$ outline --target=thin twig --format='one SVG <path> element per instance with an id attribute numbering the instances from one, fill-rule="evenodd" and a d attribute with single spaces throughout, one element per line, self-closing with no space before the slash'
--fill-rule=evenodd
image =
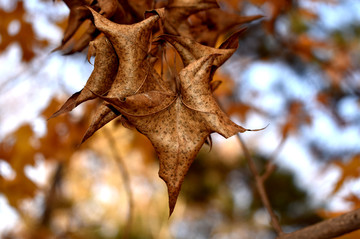
<path id="1" fill-rule="evenodd" d="M 125 189 L 128 197 L 128 208 L 127 221 L 124 230 L 123 237 L 121 237 L 125 239 L 129 238 L 129 236 L 131 229 L 133 214 L 133 197 L 131 188 L 130 183 L 130 177 L 124 162 L 118 153 L 116 149 L 116 143 L 114 138 L 110 131 L 105 126 L 104 131 L 104 132 L 108 141 L 112 154 L 116 161 L 122 177 L 124 184 Z"/>
<path id="2" fill-rule="evenodd" d="M 239 133 L 238 132 L 237 136 L 239 140 L 250 169 L 254 176 L 256 184 L 256 187 L 259 193 L 261 199 L 271 218 L 271 223 L 273 227 L 279 236 L 283 234 L 279 221 L 271 206 L 270 202 L 265 189 L 264 185 L 264 181 L 263 181 L 261 176 L 260 176 L 255 164 L 253 158 L 252 158 L 246 145 Z"/>
<path id="3" fill-rule="evenodd" d="M 273 173 L 276 168 L 276 166 L 274 162 L 284 145 L 284 142 L 285 144 L 287 138 L 286 135 L 284 135 L 268 161 L 266 165 L 265 170 L 261 177 L 264 183 L 267 180 L 269 176 Z"/>

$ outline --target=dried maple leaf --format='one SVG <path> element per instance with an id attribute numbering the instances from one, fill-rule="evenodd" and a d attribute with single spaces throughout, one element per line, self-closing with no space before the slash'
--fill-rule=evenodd
<path id="1" fill-rule="evenodd" d="M 90 8 L 89 7 L 94 17 L 94 22 L 96 27 L 105 34 L 114 47 L 116 53 L 119 61 L 117 74 L 113 84 L 109 92 L 109 97 L 113 94 L 120 94 L 126 96 L 133 94 L 139 89 L 144 82 L 148 72 L 148 69 L 146 60 L 148 56 L 148 51 L 150 44 L 150 38 L 152 31 L 152 29 L 160 17 L 156 13 L 141 22 L 130 25 L 117 24 L 105 18 Z"/>
<path id="2" fill-rule="evenodd" d="M 185 67 L 191 62 L 204 56 L 215 54 L 218 54 L 213 63 L 216 68 L 220 67 L 227 59 L 231 57 L 236 50 L 238 46 L 238 38 L 240 34 L 246 30 L 246 28 L 243 28 L 232 35 L 221 45 L 219 49 L 203 45 L 190 38 L 181 36 L 165 35 L 161 35 L 160 38 L 165 40 L 174 46 L 177 51 L 182 59 Z"/>
<path id="3" fill-rule="evenodd" d="M 89 91 L 90 88 L 94 92 L 98 94 L 103 94 L 107 92 L 110 88 L 115 78 L 117 72 L 118 66 L 118 59 L 111 44 L 106 37 L 102 35 L 90 43 L 89 52 L 95 51 L 95 56 L 94 69 L 87 82 L 85 86 L 81 91 L 77 92 L 70 97 L 58 111 L 53 114 L 50 118 L 52 118 L 64 113 L 66 113 L 74 109 L 75 107 L 84 102 L 95 98 L 94 94 Z"/>
<path id="4" fill-rule="evenodd" d="M 80 27 L 77 32 L 70 40 L 54 50 L 54 51 L 59 50 L 63 51 L 63 55 L 70 55 L 77 52 L 80 52 L 86 48 L 89 44 L 99 33 L 92 23 L 89 19 L 86 19 Z"/>
<path id="5" fill-rule="evenodd" d="M 107 103 L 103 103 L 97 110 L 88 129 L 85 134 L 82 140 L 82 143 L 86 141 L 90 137 L 98 130 L 111 121 L 121 115 L 119 111 Z M 156 71 L 152 68 L 150 68 L 145 81 L 144 82 L 137 92 L 137 93 L 141 93 L 149 91 L 161 91 L 167 94 L 171 91 L 166 87 L 167 83 L 163 82 L 163 81 Z M 122 117 L 121 121 L 124 126 L 128 128 L 134 128 L 126 119 Z M 124 96 L 119 95 L 117 96 L 125 98 Z M 150 61 L 151 59 L 146 60 Z M 92 93 L 96 94 L 95 92 Z"/>
<path id="6" fill-rule="evenodd" d="M 164 19 L 165 31 L 175 34 L 180 33 L 191 36 L 190 26 L 187 20 L 189 16 L 200 11 L 218 7 L 216 0 L 171 0 L 166 6 L 166 10 L 158 10 L 147 13 L 143 21 L 130 25 L 118 24 L 101 15 L 111 11 L 112 5 L 101 6 L 106 0 L 92 2 L 91 9 L 88 2 L 87 7 L 93 16 L 94 24 L 97 30 L 103 33 L 110 42 L 107 46 L 97 47 L 97 44 L 102 44 L 107 42 L 94 42 L 96 54 L 94 71 L 83 90 L 73 95 L 64 105 L 64 109 L 59 109 L 60 113 L 68 111 L 83 101 L 97 96 L 104 100 L 103 104 L 98 108 L 90 126 L 84 136 L 83 141 L 108 122 L 119 116 L 125 125 L 132 126 L 149 138 L 155 149 L 159 159 L 159 175 L 166 183 L 168 189 L 170 216 L 173 211 L 185 176 L 197 154 L 204 143 L 211 143 L 210 134 L 216 132 L 227 138 L 239 132 L 244 132 L 248 130 L 232 122 L 228 116 L 221 110 L 212 94 L 213 90 L 219 85 L 215 82 L 211 83 L 213 73 L 235 52 L 238 45 L 238 37 L 242 30 L 233 35 L 221 45 L 219 49 L 202 45 L 191 39 L 181 36 L 164 35 L 159 38 L 170 42 L 182 58 L 185 67 L 177 74 L 173 73 L 174 88 L 170 90 L 167 83 L 162 79 L 154 69 L 153 60 L 149 54 L 151 47 L 151 36 L 157 22 L 160 18 Z M 216 39 L 221 32 L 228 30 L 233 26 L 249 21 L 249 18 L 236 18 L 228 21 L 231 22 L 222 29 L 216 28 Z M 134 11 L 134 2 L 120 1 L 126 9 Z M 118 60 L 113 64 L 105 61 L 106 55 L 111 56 L 112 61 Z M 216 16 L 206 15 L 212 21 L 218 20 Z M 100 78 L 105 75 L 103 71 L 112 77 Z M 148 5 L 151 1 L 144 0 Z M 84 45 L 87 40 L 79 43 Z M 139 5 L 135 9 L 140 10 Z"/>
<path id="7" fill-rule="evenodd" d="M 67 27 L 65 31 L 61 46 L 60 46 L 54 50 L 62 50 L 66 55 L 81 51 L 88 46 L 89 42 L 95 38 L 99 33 L 89 19 L 91 14 L 87 7 L 91 7 L 97 11 L 103 16 L 116 22 L 121 23 L 133 23 L 134 19 L 123 7 L 117 0 L 97 0 L 99 1 L 81 0 L 71 1 L 67 0 L 63 0 L 70 9 L 70 13 Z M 86 28 L 77 39 L 74 36 L 75 33 L 80 31 L 81 27 Z"/>
<path id="8" fill-rule="evenodd" d="M 138 92 L 146 82 L 146 80 L 153 77 L 154 72 L 149 61 L 148 52 L 150 44 L 150 37 L 155 23 L 159 20 L 162 10 L 155 11 L 151 13 L 148 13 L 147 18 L 141 22 L 130 25 L 124 25 L 115 23 L 103 17 L 93 10 L 89 8 L 93 14 L 95 26 L 106 35 L 114 47 L 119 60 L 117 74 L 113 83 L 108 93 L 108 97 L 126 97 L 134 94 Z M 85 134 L 83 142 L 99 129 L 106 124 L 117 117 L 119 113 L 108 107 L 106 103 L 103 103 L 98 109 L 88 130 Z"/>
<path id="9" fill-rule="evenodd" d="M 151 91 L 130 96 L 122 99 L 109 97 L 100 97 L 113 105 L 133 125 L 143 134 L 149 138 L 153 145 L 157 153 L 160 162 L 159 175 L 167 184 L 169 196 L 169 202 L 170 216 L 173 211 L 180 191 L 181 185 L 187 172 L 201 147 L 211 133 L 216 132 L 227 138 L 239 132 L 244 132 L 248 130 L 233 123 L 227 115 L 221 110 L 213 96 L 209 82 L 211 69 L 214 61 L 219 55 L 209 55 L 193 62 L 179 72 L 177 92 L 172 93 L 157 91 Z"/>
<path id="10" fill-rule="evenodd" d="M 247 29 L 244 28 L 234 33 L 226 40 L 221 44 L 219 48 L 215 48 L 203 45 L 189 38 L 181 36 L 165 35 L 161 35 L 158 39 L 163 39 L 170 43 L 176 50 L 179 54 L 183 62 L 185 67 L 193 61 L 202 57 L 210 55 L 217 54 L 212 67 L 210 77 L 211 81 L 217 68 L 221 66 L 224 62 L 230 58 L 236 50 L 238 46 L 238 39 L 241 34 Z M 211 82 L 211 87 L 213 92 L 221 83 L 220 82 Z"/>
<path id="11" fill-rule="evenodd" d="M 65 30 L 62 42 L 64 44 L 71 38 L 83 22 L 89 15 L 89 11 L 86 9 L 85 5 L 88 5 L 88 2 L 84 0 L 63 0 L 64 2 L 68 7 L 70 11 L 69 15 L 68 24 Z"/>

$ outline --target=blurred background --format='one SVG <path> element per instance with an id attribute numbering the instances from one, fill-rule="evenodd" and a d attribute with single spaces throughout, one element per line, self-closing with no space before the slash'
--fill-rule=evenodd
<path id="1" fill-rule="evenodd" d="M 173 215 L 168 219 L 168 202 L 166 185 L 158 176 L 158 162 L 150 141 L 134 130 L 128 130 L 115 122 L 107 125 L 83 144 L 79 145 L 99 101 L 86 102 L 68 114 L 47 120 L 65 101 L 70 95 L 82 89 L 94 66 L 86 61 L 86 51 L 69 55 L 51 51 L 60 45 L 70 11 L 62 1 L 40 0 L 0 0 L 0 238 L 153 238 L 196 239 L 275 238 L 276 234 L 269 223 L 269 217 L 261 202 L 239 143 L 236 137 L 226 138 L 213 134 L 213 147 L 203 146 L 186 177 Z M 216 73 L 214 78 L 223 82 L 214 93 L 233 121 L 247 128 L 260 128 L 269 124 L 264 131 L 241 134 L 261 172 L 269 160 L 273 160 L 278 169 L 266 180 L 267 193 L 285 231 L 289 232 L 360 207 L 360 1 L 353 0 L 218 0 L 221 8 L 231 13 L 247 16 L 261 14 L 265 18 L 249 23 L 247 32 L 241 37 L 239 49 Z M 360 232 L 354 232 L 341 238 L 360 238 Z"/>

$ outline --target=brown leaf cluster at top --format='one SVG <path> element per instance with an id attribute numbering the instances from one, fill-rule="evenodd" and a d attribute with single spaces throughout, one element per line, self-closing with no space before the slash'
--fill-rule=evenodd
<path id="1" fill-rule="evenodd" d="M 89 45 L 89 55 L 95 54 L 94 70 L 83 89 L 70 97 L 65 103 L 52 117 L 68 112 L 83 102 L 97 97 L 103 100 L 93 116 L 92 122 L 85 135 L 83 142 L 103 126 L 115 118 L 119 118 L 124 126 L 134 128 L 149 138 L 157 153 L 160 164 L 159 176 L 164 180 L 168 188 L 170 215 L 173 211 L 184 178 L 199 150 L 209 137 L 211 133 L 216 132 L 227 138 L 239 132 L 244 132 L 248 130 L 232 122 L 228 116 L 221 110 L 213 96 L 213 90 L 219 85 L 212 81 L 214 72 L 235 52 L 238 46 L 238 38 L 244 29 L 235 32 L 217 48 L 200 44 L 197 35 L 193 35 L 196 25 L 187 21 L 190 16 L 205 13 L 206 17 L 221 26 L 207 37 L 209 43 L 214 43 L 219 35 L 236 25 L 255 19 L 259 17 L 225 19 L 219 18 L 218 13 L 225 17 L 226 13 L 219 9 L 216 15 L 208 9 L 219 8 L 215 0 L 176 0 L 155 4 L 147 0 L 141 7 L 160 5 L 166 7 L 146 12 L 144 20 L 138 21 L 138 12 L 143 10 L 135 1 L 102 1 L 65 1 L 71 9 L 70 20 L 61 49 L 65 46 L 78 27 L 85 21 L 93 21 L 94 33 L 101 32 Z M 166 46 L 170 46 L 182 58 L 183 68 L 177 73 L 168 61 L 162 61 Z M 154 65 L 158 60 L 164 68 L 173 68 L 170 78 L 158 73 Z M 136 22 L 132 24 L 120 24 L 112 20 L 123 16 L 123 23 Z M 158 37 L 153 36 L 157 32 Z"/>
<path id="2" fill-rule="evenodd" d="M 186 36 L 206 45 L 214 46 L 218 38 L 221 34 L 225 34 L 242 24 L 248 23 L 262 17 L 261 15 L 249 16 L 241 16 L 221 10 L 216 0 L 165 0 L 161 1 L 145 0 L 96 0 L 76 0 L 72 1 L 68 0 L 64 0 L 65 4 L 69 7 L 70 11 L 67 28 L 66 27 L 61 45 L 56 50 L 60 50 L 65 54 L 71 54 L 85 49 L 93 39 L 101 33 L 91 22 L 90 13 L 86 7 L 90 7 L 105 17 L 113 22 L 121 24 L 132 24 L 143 20 L 145 11 L 154 9 L 165 8 L 165 19 L 161 27 L 164 32 L 169 34 Z"/>

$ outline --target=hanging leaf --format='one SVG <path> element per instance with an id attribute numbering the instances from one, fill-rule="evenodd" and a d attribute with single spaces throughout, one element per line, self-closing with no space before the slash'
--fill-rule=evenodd
<path id="1" fill-rule="evenodd" d="M 166 31 L 178 34 L 182 23 L 191 15 L 203 10 L 218 7 L 216 1 L 192 0 L 175 0 L 169 2 L 164 9 L 158 9 L 145 13 L 145 20 L 131 25 L 117 24 L 98 13 L 96 8 L 87 7 L 92 14 L 95 27 L 106 36 L 93 42 L 90 47 L 89 54 L 96 53 L 94 71 L 82 91 L 74 94 L 55 115 L 69 111 L 85 100 L 91 99 L 96 96 L 104 100 L 93 116 L 92 122 L 82 141 L 83 142 L 104 125 L 119 116 L 121 121 L 125 127 L 135 128 L 144 135 L 148 137 L 154 147 L 160 161 L 159 175 L 165 182 L 168 188 L 170 216 L 173 211 L 180 191 L 181 185 L 190 166 L 204 143 L 211 145 L 211 133 L 216 132 L 227 138 L 237 133 L 249 130 L 233 123 L 217 104 L 212 92 L 219 86 L 219 82 L 211 82 L 213 73 L 236 51 L 238 44 L 238 37 L 245 29 L 238 30 L 217 48 L 203 45 L 188 37 L 170 35 L 166 34 L 159 37 L 155 44 L 165 40 L 172 44 L 181 57 L 185 67 L 177 74 L 177 69 L 170 70 L 171 76 L 166 81 L 155 71 L 154 66 L 155 58 L 151 56 L 149 52 L 155 52 L 160 48 L 152 47 L 151 37 L 159 18 L 164 21 Z M 231 26 L 249 21 L 249 19 L 238 18 L 231 22 Z M 124 2 L 124 9 L 131 9 L 130 5 Z"/>
<path id="2" fill-rule="evenodd" d="M 212 91 L 209 82 L 210 71 L 214 61 L 219 55 L 209 55 L 193 62 L 179 72 L 177 92 L 170 94 L 167 92 L 151 91 L 144 93 L 134 95 L 124 98 L 100 97 L 111 104 L 135 126 L 138 130 L 149 138 L 153 145 L 157 153 L 160 163 L 159 175 L 166 183 L 168 188 L 170 215 L 173 211 L 180 191 L 181 185 L 188 170 L 198 152 L 211 133 L 216 132 L 227 138 L 239 132 L 244 132 L 248 130 L 233 123 L 225 113 L 220 109 L 212 95 Z"/>
<path id="3" fill-rule="evenodd" d="M 70 11 L 69 15 L 68 24 L 64 32 L 63 40 L 62 41 L 62 45 L 64 44 L 72 37 L 83 22 L 89 15 L 89 11 L 87 10 L 85 6 L 87 5 L 86 1 L 82 0 L 76 0 L 72 1 L 68 0 L 64 0 L 65 3 L 68 7 Z"/>
<path id="4" fill-rule="evenodd" d="M 98 94 L 105 94 L 110 88 L 115 78 L 117 72 L 118 66 L 118 59 L 111 44 L 106 37 L 102 35 L 90 43 L 89 52 L 94 51 L 96 55 L 94 65 L 94 69 L 87 82 L 85 86 L 81 91 L 77 92 L 70 97 L 58 111 L 53 114 L 50 118 L 56 117 L 61 114 L 69 112 L 75 108 L 75 107 L 84 102 L 95 98 L 93 94 L 88 90 L 90 89 Z"/>
<path id="5" fill-rule="evenodd" d="M 151 78 L 154 72 L 149 61 L 148 54 L 148 49 L 150 49 L 150 38 L 154 25 L 159 20 L 162 9 L 148 14 L 148 18 L 139 23 L 131 25 L 123 25 L 114 23 L 98 14 L 94 10 L 90 9 L 94 17 L 95 26 L 106 35 L 114 47 L 118 58 L 118 70 L 114 81 L 108 93 L 108 97 L 117 97 L 122 98 L 137 93 L 145 83 L 148 78 Z M 91 124 L 82 141 L 83 142 L 96 132 L 99 129 L 109 122 L 117 117 L 119 113 L 110 108 L 105 102 L 97 110 Z"/>
<path id="6" fill-rule="evenodd" d="M 73 53 L 81 51 L 86 48 L 89 44 L 99 33 L 89 19 L 91 17 L 91 13 L 86 7 L 91 7 L 97 11 L 104 17 L 112 20 L 119 23 L 133 23 L 134 21 L 133 17 L 129 14 L 117 0 L 100 0 L 96 1 L 82 0 L 78 0 L 74 1 L 64 0 L 64 1 L 69 8 L 70 12 L 67 28 L 65 30 L 63 39 L 62 43 L 59 47 L 54 50 L 59 50 L 63 51 L 65 55 L 73 54 Z M 75 37 L 75 34 L 81 31 L 80 36 Z M 81 29 L 84 28 L 85 30 Z"/>
<path id="7" fill-rule="evenodd" d="M 181 57 L 185 67 L 191 62 L 204 56 L 215 54 L 218 54 L 213 63 L 214 66 L 216 66 L 215 70 L 223 64 L 236 50 L 238 46 L 238 36 L 247 29 L 243 28 L 232 35 L 221 45 L 219 49 L 203 45 L 190 38 L 181 36 L 165 35 L 161 35 L 160 38 L 165 40 L 174 46 L 177 51 Z"/>

